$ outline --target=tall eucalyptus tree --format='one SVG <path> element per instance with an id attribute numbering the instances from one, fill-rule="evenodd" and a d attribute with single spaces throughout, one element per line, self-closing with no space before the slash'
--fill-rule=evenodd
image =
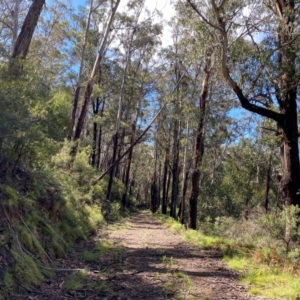
<path id="1" fill-rule="evenodd" d="M 221 1 L 211 0 L 201 4 L 201 9 L 198 1 L 186 0 L 205 24 L 209 25 L 220 42 L 218 46 L 220 57 L 220 69 L 225 82 L 236 96 L 243 108 L 260 116 L 274 120 L 278 125 L 282 139 L 281 155 L 282 161 L 281 199 L 288 206 L 292 204 L 300 205 L 300 197 L 298 191 L 300 186 L 299 173 L 299 164 L 297 102 L 297 88 L 299 84 L 299 73 L 296 67 L 297 63 L 297 53 L 299 49 L 299 6 L 296 1 L 283 1 L 279 0 L 273 1 Z"/>

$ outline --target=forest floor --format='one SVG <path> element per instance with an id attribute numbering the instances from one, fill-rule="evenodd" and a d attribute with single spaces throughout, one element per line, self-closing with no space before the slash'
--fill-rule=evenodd
<path id="1" fill-rule="evenodd" d="M 172 233 L 151 215 L 147 212 L 141 212 L 130 219 L 99 229 L 98 233 L 91 239 L 78 243 L 75 248 L 62 259 L 58 260 L 57 267 L 57 276 L 50 278 L 39 288 L 26 295 L 12 295 L 12 299 L 54 299 L 58 300 L 67 299 L 135 300 L 140 299 L 156 300 L 175 299 L 213 300 L 222 299 L 255 300 L 264 298 L 257 296 L 250 296 L 247 292 L 247 287 L 239 283 L 237 273 L 226 268 L 225 264 L 221 259 L 220 252 L 209 250 L 202 250 L 182 240 L 180 235 Z"/>

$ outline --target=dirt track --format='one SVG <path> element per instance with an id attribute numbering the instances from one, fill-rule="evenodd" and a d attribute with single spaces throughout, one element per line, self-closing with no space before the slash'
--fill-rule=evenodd
<path id="1" fill-rule="evenodd" d="M 60 269 L 56 278 L 50 280 L 39 289 L 34 291 L 28 295 L 14 295 L 13 299 L 83 299 L 124 300 L 149 299 L 153 300 L 178 299 L 210 300 L 225 299 L 253 300 L 264 298 L 247 295 L 247 288 L 239 283 L 237 274 L 227 269 L 220 257 L 218 252 L 200 250 L 183 241 L 179 235 L 172 233 L 161 225 L 155 218 L 146 212 L 142 212 L 129 221 L 126 226 L 122 224 L 99 231 L 99 235 L 90 240 L 80 243 L 73 252 L 59 262 L 58 269 Z M 95 250 L 95 245 L 99 239 L 103 241 L 110 240 L 113 246 L 106 253 L 98 254 Z M 94 254 L 96 258 L 89 262 L 81 258 L 84 251 Z M 71 278 L 77 278 L 78 284 L 70 288 Z M 84 275 L 77 274 L 75 270 L 85 268 Z"/>

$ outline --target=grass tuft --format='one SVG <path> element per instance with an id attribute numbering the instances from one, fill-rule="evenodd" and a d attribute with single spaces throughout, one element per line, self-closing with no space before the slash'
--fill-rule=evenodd
<path id="1" fill-rule="evenodd" d="M 89 262 L 96 262 L 99 258 L 99 253 L 90 252 L 88 251 L 84 251 L 81 256 L 84 261 Z"/>

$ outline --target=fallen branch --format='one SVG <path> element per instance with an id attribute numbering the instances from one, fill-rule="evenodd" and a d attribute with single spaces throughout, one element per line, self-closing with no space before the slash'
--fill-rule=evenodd
<path id="1" fill-rule="evenodd" d="M 121 161 L 121 159 L 125 157 L 131 150 L 138 143 L 147 132 L 150 128 L 162 111 L 166 104 L 161 107 L 161 108 L 153 118 L 150 123 L 146 128 L 135 141 L 117 160 L 106 169 L 94 183 L 93 185 L 97 184 L 98 182 L 99 181 L 104 178 L 105 174 L 106 176 L 110 170 L 117 164 Z"/>
<path id="2" fill-rule="evenodd" d="M 39 265 L 39 267 L 52 271 L 53 271 L 69 272 L 70 270 L 70 272 L 75 271 L 73 272 L 80 271 L 86 271 L 86 269 L 84 268 L 69 269 L 59 268 L 52 268 L 41 265 Z"/>

